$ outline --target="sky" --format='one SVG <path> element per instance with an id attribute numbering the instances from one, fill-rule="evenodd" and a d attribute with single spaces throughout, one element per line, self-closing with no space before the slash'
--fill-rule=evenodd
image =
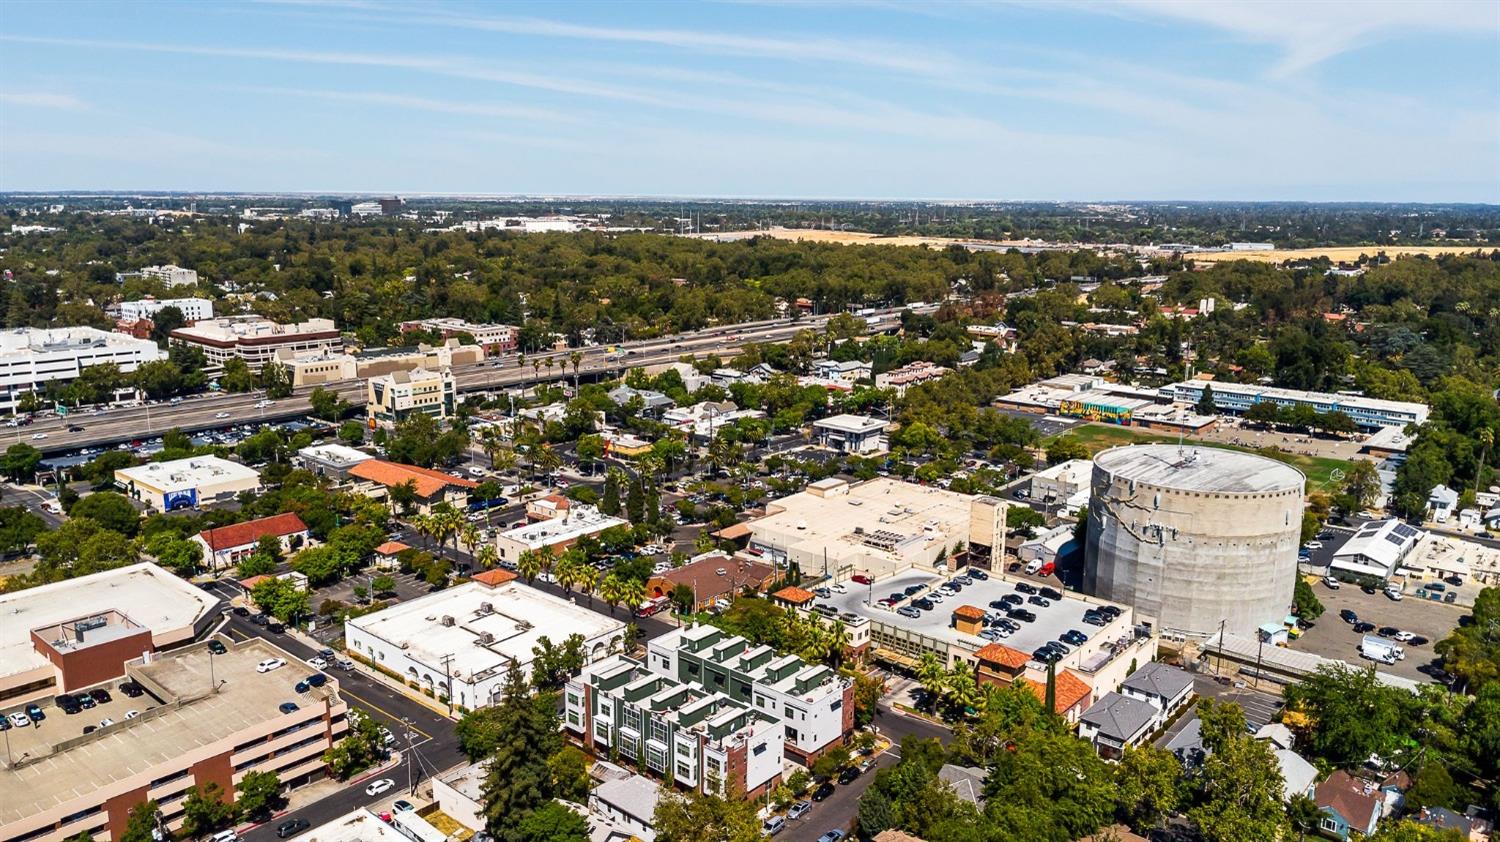
<path id="1" fill-rule="evenodd" d="M 1250 200 L 1500 202 L 1500 0 L 1234 2 L 1230 0 L 966 1 L 489 3 L 272 0 L 229 4 L 7 0 L 0 12 L 0 191 L 141 190 L 891 199 L 1098 200 Z"/>

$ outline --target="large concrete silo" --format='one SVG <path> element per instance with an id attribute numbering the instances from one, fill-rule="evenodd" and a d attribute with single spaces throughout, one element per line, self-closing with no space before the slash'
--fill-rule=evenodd
<path id="1" fill-rule="evenodd" d="M 1292 603 L 1306 479 L 1300 471 L 1266 457 L 1218 448 L 1166 445 L 1136 445 L 1110 449 L 1095 455 L 1085 561 L 1085 590 L 1106 599 L 1134 606 L 1138 616 L 1162 631 L 1216 632 L 1223 621 L 1230 632 L 1249 634 L 1262 624 L 1283 619 Z"/>

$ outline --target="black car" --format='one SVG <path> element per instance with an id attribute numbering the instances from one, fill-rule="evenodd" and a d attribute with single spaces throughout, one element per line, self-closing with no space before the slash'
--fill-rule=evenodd
<path id="1" fill-rule="evenodd" d="M 1065 655 L 1072 651 L 1071 647 L 1063 642 L 1054 640 L 1055 641 L 1049 641 L 1043 644 L 1043 648 L 1049 649 L 1055 652 L 1060 656 Z"/>
<path id="2" fill-rule="evenodd" d="M 296 703 L 290 702 L 284 702 L 279 705 L 280 713 L 287 714 L 297 711 L 299 707 Z"/>
<path id="3" fill-rule="evenodd" d="M 811 797 L 814 802 L 822 802 L 834 794 L 834 787 L 832 783 L 826 781 L 815 789 Z"/>
<path id="4" fill-rule="evenodd" d="M 1003 597 L 998 601 L 1006 605 L 1015 606 L 1023 605 L 1024 599 L 1020 594 L 1013 593 L 1002 596 Z"/>
<path id="5" fill-rule="evenodd" d="M 1401 631 L 1395 627 L 1387 626 L 1385 627 L 1380 627 L 1377 632 L 1378 636 L 1390 638 L 1394 637 Z"/>
<path id="6" fill-rule="evenodd" d="M 935 609 L 935 604 L 929 599 L 923 598 L 912 601 L 911 606 L 926 611 L 930 611 Z"/>
<path id="7" fill-rule="evenodd" d="M 921 592 L 925 586 L 918 584 L 909 586 L 904 590 L 905 595 L 909 596 Z"/>
<path id="8" fill-rule="evenodd" d="M 63 694 L 56 697 L 56 706 L 66 714 L 71 715 L 78 714 L 81 710 L 81 706 L 71 695 Z"/>
<path id="9" fill-rule="evenodd" d="M 1036 621 L 1036 615 L 1032 612 L 1026 609 L 1016 608 L 1007 612 L 1006 616 L 1010 619 L 1028 623 Z"/>
<path id="10" fill-rule="evenodd" d="M 90 695 L 97 704 L 106 704 L 112 701 L 111 695 L 105 688 L 97 688 L 90 691 Z"/>
<path id="11" fill-rule="evenodd" d="M 1031 594 L 1037 594 L 1037 588 L 1029 583 L 1021 582 L 1015 583 L 1015 590 L 1020 593 Z"/>
<path id="12" fill-rule="evenodd" d="M 846 785 L 852 782 L 859 777 L 860 773 L 859 769 L 854 766 L 846 766 L 839 774 L 837 778 L 838 783 L 842 785 Z"/>
<path id="13" fill-rule="evenodd" d="M 98 726 L 94 725 L 83 726 L 82 733 L 85 735 L 90 734 L 94 732 L 98 729 Z"/>
<path id="14" fill-rule="evenodd" d="M 268 615 L 262 613 L 253 615 L 250 620 L 253 624 L 262 626 L 266 625 L 271 621 Z"/>
<path id="15" fill-rule="evenodd" d="M 1081 645 L 1086 642 L 1088 638 L 1085 634 L 1078 630 L 1069 630 L 1059 637 L 1060 640 L 1075 646 Z"/>
<path id="16" fill-rule="evenodd" d="M 1410 646 L 1422 646 L 1427 644 L 1430 642 L 1426 637 L 1420 636 L 1414 636 L 1405 643 Z"/>
<path id="17" fill-rule="evenodd" d="M 1102 614 L 1112 620 L 1116 618 L 1121 614 L 1122 610 L 1120 607 L 1112 605 L 1106 605 L 1102 606 L 1099 606 L 1097 610 Z"/>
<path id="18" fill-rule="evenodd" d="M 1045 608 L 1051 606 L 1051 601 L 1039 595 L 1033 595 L 1027 599 L 1027 603 Z"/>
<path id="19" fill-rule="evenodd" d="M 989 576 L 984 570 L 976 568 L 972 568 L 967 571 L 967 575 L 977 580 L 982 581 L 988 580 Z"/>
<path id="20" fill-rule="evenodd" d="M 40 722 L 46 718 L 44 711 L 36 703 L 30 703 L 25 708 L 25 714 L 34 722 Z"/>
<path id="21" fill-rule="evenodd" d="M 325 685 L 327 681 L 326 675 L 319 673 L 315 673 L 306 677 L 305 682 L 312 687 L 321 687 Z"/>
<path id="22" fill-rule="evenodd" d="M 292 819 L 281 823 L 277 826 L 276 833 L 278 838 L 287 838 L 309 828 L 311 823 L 304 819 Z"/>
<path id="23" fill-rule="evenodd" d="M 267 628 L 270 633 L 276 634 L 280 634 L 286 631 L 285 625 L 279 622 L 272 622 L 267 625 Z"/>
<path id="24" fill-rule="evenodd" d="M 1351 624 L 1357 623 L 1359 619 L 1357 614 L 1353 609 L 1341 609 L 1338 616 L 1345 622 Z"/>
<path id="25" fill-rule="evenodd" d="M 1062 656 L 1054 650 L 1046 647 L 1042 647 L 1034 651 L 1031 656 L 1033 660 L 1043 663 L 1052 663 L 1060 659 Z"/>
<path id="26" fill-rule="evenodd" d="M 226 653 L 227 649 L 221 641 L 217 640 L 210 640 L 207 645 L 208 651 L 216 655 L 222 655 Z"/>
<path id="27" fill-rule="evenodd" d="M 249 612 L 247 608 L 243 606 L 234 606 L 231 610 L 234 615 L 243 617 L 248 616 Z"/>
<path id="28" fill-rule="evenodd" d="M 1042 587 L 1038 592 L 1041 596 L 1053 601 L 1062 600 L 1063 594 L 1059 591 L 1050 587 Z"/>
<path id="29" fill-rule="evenodd" d="M 93 697 L 87 693 L 80 692 L 74 695 L 74 699 L 82 709 L 91 709 L 95 707 L 96 703 Z"/>
<path id="30" fill-rule="evenodd" d="M 1362 634 L 1368 633 L 1375 630 L 1375 624 L 1364 621 L 1355 623 L 1352 627 L 1352 629 L 1355 633 Z"/>
<path id="31" fill-rule="evenodd" d="M 886 598 L 891 604 L 893 604 L 905 599 L 906 595 L 902 592 L 895 592 L 888 595 Z"/>
<path id="32" fill-rule="evenodd" d="M 132 698 L 136 698 L 144 694 L 143 688 L 131 681 L 127 681 L 120 684 L 118 688 L 125 696 Z"/>

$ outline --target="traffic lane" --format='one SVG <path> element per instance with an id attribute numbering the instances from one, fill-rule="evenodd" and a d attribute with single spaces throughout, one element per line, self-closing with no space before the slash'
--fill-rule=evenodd
<path id="1" fill-rule="evenodd" d="M 48 501 L 56 498 L 48 492 L 10 484 L 4 484 L 4 496 L 13 498 L 20 497 L 24 508 L 43 519 L 47 524 L 49 529 L 55 529 L 63 523 L 64 518 L 59 514 L 55 514 L 44 509 L 43 504 Z"/>
<path id="2" fill-rule="evenodd" d="M 894 749 L 879 756 L 875 762 L 875 766 L 845 786 L 835 784 L 834 793 L 825 801 L 815 804 L 801 819 L 789 821 L 779 837 L 789 842 L 815 842 L 827 831 L 837 828 L 852 834 L 857 817 L 859 799 L 874 779 L 878 769 L 893 766 L 899 762 L 899 749 Z"/>
<path id="3" fill-rule="evenodd" d="M 412 758 L 403 756 L 399 765 L 366 777 L 356 776 L 348 786 L 302 807 L 279 815 L 243 834 L 240 838 L 256 842 L 267 842 L 277 839 L 276 828 L 284 822 L 299 819 L 306 820 L 312 829 L 330 823 L 357 809 L 371 807 L 390 800 L 394 794 L 406 792 L 406 783 L 408 775 L 415 781 L 421 766 L 414 766 Z M 397 788 L 375 796 L 367 795 L 364 790 L 371 782 L 387 777 L 397 784 Z"/>

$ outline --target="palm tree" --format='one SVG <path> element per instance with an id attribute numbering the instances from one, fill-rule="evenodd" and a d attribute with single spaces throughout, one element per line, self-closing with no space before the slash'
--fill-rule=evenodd
<path id="1" fill-rule="evenodd" d="M 424 538 L 424 542 L 431 539 L 435 533 L 435 525 L 434 520 L 430 515 L 424 514 L 418 514 L 409 518 L 408 522 L 412 529 Z"/>
<path id="2" fill-rule="evenodd" d="M 942 696 L 947 676 L 944 666 L 932 652 L 924 652 L 916 671 L 918 680 L 928 697 L 934 704 Z"/>
<path id="3" fill-rule="evenodd" d="M 552 357 L 548 357 L 545 361 L 545 366 L 549 373 L 549 379 L 556 363 L 555 359 Z"/>
<path id="4" fill-rule="evenodd" d="M 550 474 L 559 468 L 562 463 L 562 458 L 550 446 L 541 445 L 533 453 L 532 461 L 534 467 L 540 467 L 543 474 Z"/>
<path id="5" fill-rule="evenodd" d="M 579 372 L 583 356 L 581 352 L 575 350 L 570 353 L 568 358 L 573 370 L 575 385 L 575 396 L 579 389 Z"/>
<path id="6" fill-rule="evenodd" d="M 475 555 L 476 561 L 482 569 L 488 569 L 493 568 L 498 561 L 498 554 L 494 544 L 486 543 L 479 547 Z"/>
<path id="7" fill-rule="evenodd" d="M 407 480 L 389 488 L 388 495 L 388 501 L 395 507 L 399 507 L 402 514 L 409 514 L 417 499 L 415 480 Z"/>
<path id="8" fill-rule="evenodd" d="M 504 473 L 514 469 L 517 459 L 515 451 L 509 447 L 501 447 L 490 455 L 493 469 L 499 472 Z"/>
<path id="9" fill-rule="evenodd" d="M 590 564 L 582 564 L 578 572 L 577 583 L 578 589 L 587 596 L 589 605 L 591 606 L 594 594 L 600 585 L 600 569 Z"/>
<path id="10" fill-rule="evenodd" d="M 522 552 L 517 560 L 517 572 L 526 580 L 528 584 L 532 583 L 547 565 L 547 560 L 543 557 L 551 555 L 549 551 L 542 549 L 529 549 Z"/>
<path id="11" fill-rule="evenodd" d="M 460 527 L 458 533 L 461 540 L 471 554 L 475 553 L 476 549 L 480 542 L 478 529 L 474 524 L 464 521 Z"/>
<path id="12" fill-rule="evenodd" d="M 974 673 L 965 661 L 958 661 L 947 677 L 945 687 L 948 703 L 961 715 L 969 715 L 977 708 L 979 692 Z"/>
<path id="13" fill-rule="evenodd" d="M 1475 481 L 1475 493 L 1478 494 L 1488 452 L 1493 445 L 1495 436 L 1494 430 L 1488 427 L 1481 427 L 1476 434 L 1477 439 L 1481 446 L 1481 451 Z"/>
<path id="14" fill-rule="evenodd" d="M 622 601 L 629 611 L 633 612 L 645 602 L 647 594 L 645 582 L 635 578 L 629 578 L 622 581 L 622 590 L 620 594 Z"/>
<path id="15" fill-rule="evenodd" d="M 553 572 L 557 584 L 564 589 L 565 595 L 570 595 L 574 586 L 579 581 L 582 567 L 586 565 L 586 561 L 575 547 L 569 547 L 557 561 Z"/>
<path id="16" fill-rule="evenodd" d="M 532 365 L 534 373 L 534 381 L 539 379 L 539 373 L 541 365 L 541 360 L 532 359 Z"/>
<path id="17" fill-rule="evenodd" d="M 842 621 L 835 620 L 828 626 L 829 664 L 836 669 L 841 666 L 845 651 L 850 644 L 851 638 L 848 629 Z"/>
<path id="18" fill-rule="evenodd" d="M 615 608 L 625 601 L 625 580 L 617 574 L 611 573 L 603 579 L 599 586 L 600 595 L 610 607 L 611 616 L 615 613 Z"/>

